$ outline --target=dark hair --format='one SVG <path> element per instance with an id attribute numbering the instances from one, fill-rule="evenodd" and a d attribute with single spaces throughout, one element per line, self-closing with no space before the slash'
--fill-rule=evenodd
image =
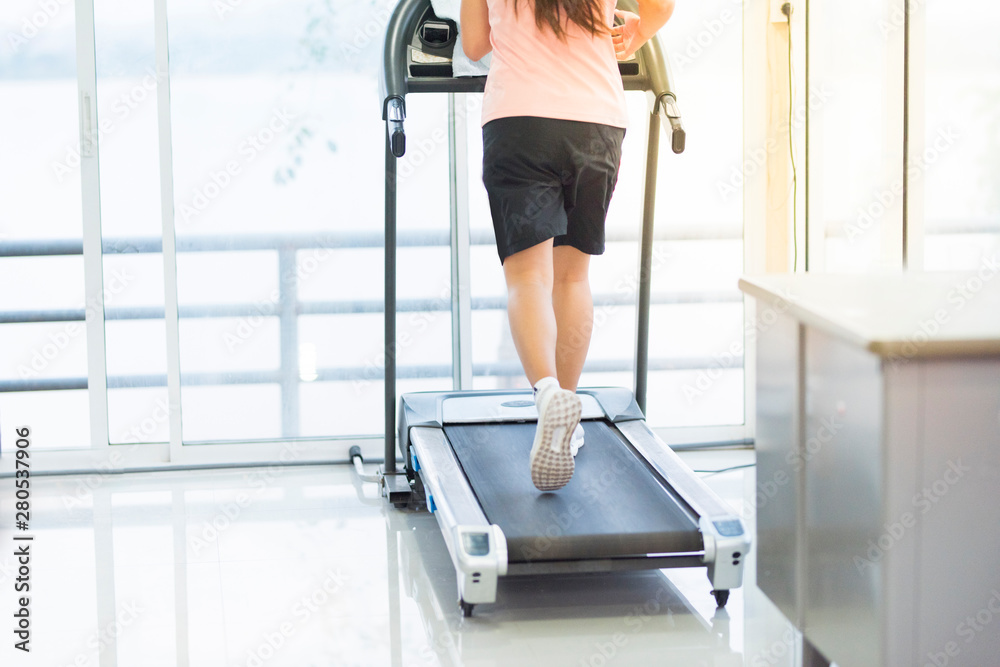
<path id="1" fill-rule="evenodd" d="M 533 1 L 535 21 L 539 30 L 547 25 L 558 38 L 565 40 L 566 36 L 566 28 L 569 22 L 574 23 L 595 36 L 609 33 L 609 28 L 605 25 L 604 10 L 604 2 L 600 0 L 525 0 L 529 5 Z M 516 12 L 519 0 L 513 0 Z"/>

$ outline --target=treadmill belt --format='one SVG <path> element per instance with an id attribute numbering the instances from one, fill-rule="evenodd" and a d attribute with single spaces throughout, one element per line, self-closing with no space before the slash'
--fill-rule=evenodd
<path id="1" fill-rule="evenodd" d="M 556 492 L 540 492 L 530 480 L 529 456 L 536 426 L 532 423 L 448 425 L 444 429 L 489 521 L 500 526 L 506 536 L 509 562 L 591 559 L 657 553 L 702 551 L 703 544 L 696 520 L 662 484 L 603 421 L 584 421 L 585 444 L 576 457 L 576 472 L 568 484 Z"/>

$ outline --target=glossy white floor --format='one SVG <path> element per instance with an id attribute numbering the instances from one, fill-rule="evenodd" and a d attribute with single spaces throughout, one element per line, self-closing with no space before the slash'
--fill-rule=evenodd
<path id="1" fill-rule="evenodd" d="M 10 630 L 4 629 L 0 664 L 54 667 L 183 665 L 241 667 L 385 665 L 537 665 L 574 667 L 612 665 L 791 666 L 796 634 L 754 585 L 755 552 L 748 557 L 745 588 L 734 591 L 725 610 L 716 609 L 703 568 L 626 574 L 502 580 L 496 605 L 477 607 L 473 618 L 463 618 L 457 608 L 455 576 L 434 519 L 429 514 L 392 511 L 377 497 L 373 484 L 362 488 L 348 466 L 310 466 L 33 478 L 30 559 L 31 653 L 16 651 Z M 3 527 L 0 548 L 0 586 L 5 629 L 11 627 L 18 565 L 13 555 L 13 479 L 0 479 Z M 742 514 L 753 531 L 753 467 L 704 476 L 709 484 Z M 691 451 L 682 455 L 695 470 L 713 470 L 753 462 L 752 450 Z"/>

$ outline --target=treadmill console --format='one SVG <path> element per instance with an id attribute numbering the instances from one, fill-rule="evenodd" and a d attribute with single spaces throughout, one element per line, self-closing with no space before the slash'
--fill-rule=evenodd
<path id="1" fill-rule="evenodd" d="M 459 28 L 454 21 L 438 18 L 429 4 L 418 21 L 418 26 L 410 42 L 407 52 L 408 69 L 410 77 L 453 77 L 452 58 Z"/>
<path id="2" fill-rule="evenodd" d="M 421 16 L 407 50 L 407 61 L 409 76 L 413 78 L 453 78 L 452 59 L 459 29 L 454 20 L 438 18 L 429 4 Z M 640 66 L 637 58 L 634 54 L 629 60 L 618 62 L 620 72 L 627 85 L 629 79 L 640 76 Z M 486 77 L 466 77 L 470 79 L 483 79 Z"/>

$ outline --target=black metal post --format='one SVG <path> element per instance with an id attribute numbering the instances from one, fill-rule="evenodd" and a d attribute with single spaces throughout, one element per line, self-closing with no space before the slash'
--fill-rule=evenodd
<path id="1" fill-rule="evenodd" d="M 396 159 L 392 152 L 388 134 L 386 134 L 385 165 L 385 220 L 384 253 L 385 262 L 384 273 L 384 381 L 385 421 L 384 472 L 389 473 L 396 473 L 395 438 L 396 350 L 396 197 L 397 184 Z"/>
<path id="2" fill-rule="evenodd" d="M 635 380 L 635 400 L 642 412 L 646 414 L 646 401 L 648 369 L 650 304 L 655 201 L 660 129 L 660 117 L 655 113 L 650 115 L 648 134 L 642 225 L 641 235 L 637 308 Z"/>

